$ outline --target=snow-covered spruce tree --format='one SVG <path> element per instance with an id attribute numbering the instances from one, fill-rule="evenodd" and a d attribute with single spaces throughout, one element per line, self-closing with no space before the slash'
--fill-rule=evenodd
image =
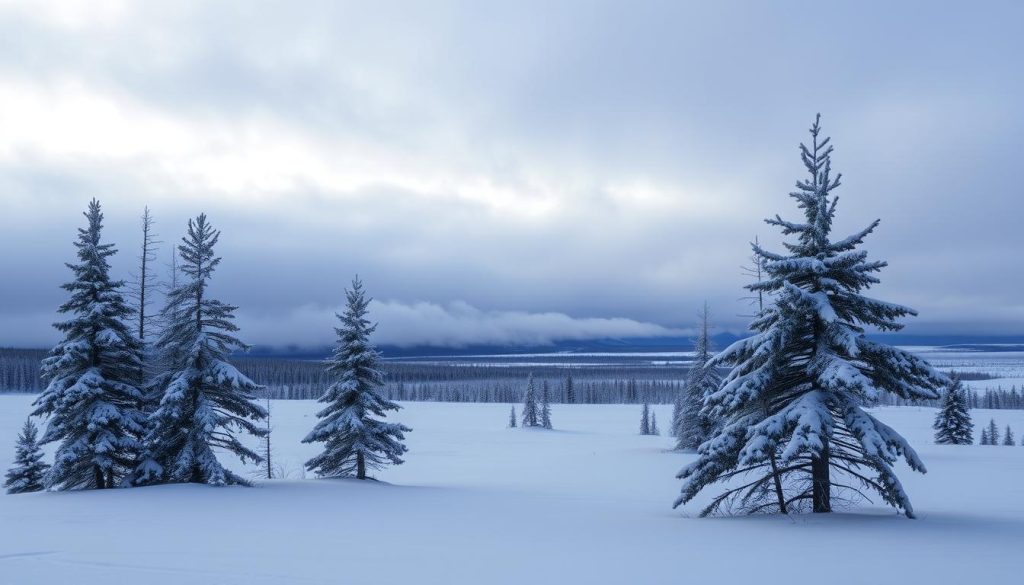
<path id="1" fill-rule="evenodd" d="M 27 419 L 24 425 L 22 431 L 17 440 L 14 464 L 7 472 L 4 486 L 8 494 L 15 494 L 40 491 L 44 489 L 44 477 L 50 466 L 43 461 L 43 453 L 38 442 L 38 429 L 31 419 Z"/>
<path id="2" fill-rule="evenodd" d="M 639 431 L 639 435 L 650 435 L 650 417 L 649 404 L 645 401 L 642 406 L 641 419 Z"/>
<path id="3" fill-rule="evenodd" d="M 873 275 L 887 264 L 868 260 L 866 252 L 857 249 L 879 223 L 839 242 L 829 239 L 837 203 L 831 192 L 839 186 L 840 176 L 831 177 L 829 139 L 820 140 L 818 119 L 811 128 L 812 145 L 799 148 L 810 177 L 798 182 L 793 196 L 806 217 L 802 222 L 788 222 L 777 216 L 767 223 L 780 227 L 784 235 L 797 237 L 786 245 L 788 254 L 774 254 L 754 245 L 767 276 L 763 282 L 747 285 L 750 291 L 767 293 L 766 308 L 752 322 L 753 335 L 730 346 L 709 362 L 709 366 L 732 366 L 720 389 L 706 398 L 705 412 L 717 422 L 715 434 L 700 447 L 698 460 L 678 473 L 684 484 L 675 506 L 689 501 L 699 492 L 713 483 L 728 482 L 727 489 L 702 510 L 702 515 L 729 510 L 749 512 L 802 509 L 809 503 L 814 512 L 831 512 L 833 497 L 856 496 L 869 489 L 879 493 L 885 502 L 913 516 L 912 506 L 891 466 L 902 456 L 913 470 L 925 472 L 924 464 L 901 436 L 862 409 L 886 391 L 905 399 L 934 399 L 949 380 L 915 355 L 870 340 L 865 335 L 865 327 L 886 331 L 900 330 L 899 318 L 916 313 L 911 309 L 861 296 L 863 290 L 880 281 Z"/>
<path id="4" fill-rule="evenodd" d="M 954 377 L 945 394 L 933 426 L 935 430 L 935 443 L 942 444 L 969 445 L 973 443 L 973 432 L 974 426 L 971 419 L 964 389 L 960 380 Z"/>
<path id="5" fill-rule="evenodd" d="M 221 233 L 212 228 L 202 213 L 194 220 L 189 220 L 187 234 L 178 247 L 180 259 L 178 282 L 168 293 L 162 314 L 163 326 L 155 345 L 162 369 L 152 383 L 159 393 L 159 404 L 149 417 L 145 442 L 145 458 L 136 471 L 134 482 L 139 485 L 166 483 L 198 483 L 214 485 L 249 485 L 248 481 L 223 467 L 214 453 L 214 448 L 227 451 L 239 457 L 242 462 L 262 462 L 261 456 L 241 443 L 236 434 L 243 431 L 261 438 L 268 432 L 260 423 L 268 413 L 256 402 L 256 392 L 261 388 L 227 361 L 230 351 L 248 347 L 233 335 L 238 329 L 233 322 L 235 307 L 209 297 L 209 282 L 221 260 L 213 251 Z"/>
<path id="6" fill-rule="evenodd" d="M 387 463 L 398 465 L 404 461 L 400 458 L 405 452 L 404 433 L 412 430 L 402 424 L 383 422 L 387 411 L 396 411 L 401 407 L 385 398 L 381 392 L 384 385 L 383 376 L 379 369 L 380 356 L 368 338 L 377 327 L 366 318 L 371 299 L 366 298 L 361 281 L 357 277 L 346 292 L 347 304 L 345 312 L 337 316 L 342 324 L 335 329 L 338 336 L 338 343 L 325 371 L 335 379 L 318 401 L 326 405 L 317 415 L 320 420 L 309 434 L 303 439 L 304 443 L 325 443 L 324 451 L 306 462 L 306 468 L 322 477 L 340 477 L 355 476 L 358 480 L 366 479 L 367 469 L 378 469 Z"/>
<path id="7" fill-rule="evenodd" d="M 657 425 L 656 414 L 652 409 L 651 414 L 649 433 L 651 435 L 661 435 Z"/>
<path id="8" fill-rule="evenodd" d="M 545 379 L 542 384 L 542 388 L 540 408 L 540 426 L 545 429 L 552 429 L 549 382 Z"/>
<path id="9" fill-rule="evenodd" d="M 1008 424 L 1005 430 L 1003 442 L 1002 444 L 1005 446 L 1012 446 L 1016 445 L 1014 436 L 1011 428 Z"/>
<path id="10" fill-rule="evenodd" d="M 983 428 L 981 432 L 979 443 L 981 445 L 987 445 L 991 444 L 989 440 L 987 429 Z"/>
<path id="11" fill-rule="evenodd" d="M 516 413 L 515 408 L 513 405 L 511 408 L 508 426 L 511 428 L 516 428 L 517 426 Z"/>
<path id="12" fill-rule="evenodd" d="M 677 435 L 676 450 L 695 451 L 710 435 L 714 428 L 714 424 L 708 413 L 704 411 L 704 404 L 707 397 L 718 389 L 721 379 L 716 366 L 710 364 L 712 357 L 712 345 L 710 337 L 710 312 L 706 303 L 700 315 L 700 322 L 698 334 L 695 340 L 694 358 L 688 373 Z"/>
<path id="13" fill-rule="evenodd" d="M 49 385 L 35 402 L 34 415 L 48 417 L 42 443 L 59 442 L 53 464 L 46 476 L 46 487 L 53 489 L 100 489 L 118 486 L 137 461 L 143 429 L 142 394 L 138 386 L 140 366 L 140 344 L 124 321 L 133 315 L 120 291 L 124 283 L 110 279 L 108 259 L 116 253 L 114 245 L 101 242 L 103 215 L 98 201 L 92 200 L 85 215 L 88 227 L 80 229 L 76 246 L 79 263 L 69 265 L 75 280 L 62 286 L 72 296 L 58 310 L 69 319 L 54 325 L 65 337 L 42 362 L 42 375 Z"/>
<path id="14" fill-rule="evenodd" d="M 533 374 L 529 374 L 527 387 L 524 398 L 524 403 L 521 418 L 522 427 L 535 427 L 539 426 L 538 413 L 538 408 Z"/>
<path id="15" fill-rule="evenodd" d="M 1000 444 L 1000 437 L 998 429 L 994 419 L 990 419 L 987 436 L 988 440 L 987 444 L 995 446 Z"/>

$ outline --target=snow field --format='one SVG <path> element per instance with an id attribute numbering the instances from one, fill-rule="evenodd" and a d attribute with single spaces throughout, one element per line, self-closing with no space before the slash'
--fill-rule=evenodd
<path id="1" fill-rule="evenodd" d="M 553 405 L 554 431 L 506 428 L 509 404 L 406 403 L 393 420 L 409 425 L 407 464 L 376 473 L 381 482 L 300 479 L 301 463 L 320 447 L 299 442 L 315 421 L 316 402 L 276 401 L 272 404 L 274 456 L 292 476 L 250 488 L 179 485 L 119 490 L 0 496 L 0 584 L 103 583 L 190 584 L 373 583 L 461 584 L 584 583 L 592 584 L 773 583 L 806 582 L 825 573 L 832 584 L 895 583 L 911 579 L 933 585 L 1019 579 L 1018 555 L 1024 539 L 1024 447 L 938 446 L 931 443 L 934 408 L 887 408 L 873 411 L 913 443 L 930 470 L 924 477 L 901 465 L 897 469 L 920 517 L 909 521 L 882 505 L 865 503 L 847 512 L 821 516 L 696 519 L 711 491 L 683 510 L 670 509 L 680 485 L 673 475 L 694 456 L 670 452 L 671 437 L 638 436 L 640 405 Z M 0 396 L 0 467 L 10 465 L 14 442 L 33 396 Z M 977 435 L 990 418 L 1024 436 L 1024 411 L 972 411 Z M 671 418 L 671 405 L 653 407 L 663 428 Z M 251 472 L 225 457 L 232 470 Z"/>

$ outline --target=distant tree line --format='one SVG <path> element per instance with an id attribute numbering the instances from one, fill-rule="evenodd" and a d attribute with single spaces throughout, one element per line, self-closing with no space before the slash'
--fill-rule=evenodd
<path id="1" fill-rule="evenodd" d="M 638 365 L 567 366 L 563 365 L 515 366 L 458 363 L 382 361 L 381 367 L 386 381 L 382 393 L 388 400 L 442 402 L 515 403 L 523 401 L 526 380 L 532 373 L 539 384 L 546 381 L 552 389 L 552 402 L 566 404 L 672 404 L 681 393 L 691 370 L 688 365 Z M 276 358 L 235 356 L 231 360 L 242 372 L 262 386 L 271 399 L 318 399 L 330 383 L 322 361 Z M 45 350 L 0 348 L 0 393 L 36 393 L 42 390 L 39 374 L 40 361 L 46 356 Z M 1024 389 L 1011 386 L 965 391 L 969 408 L 1024 410 Z M 910 401 L 885 394 L 875 404 L 882 406 L 940 406 L 940 400 Z M 985 380 L 996 379 L 993 375 L 982 372 L 950 372 L 962 380 Z"/>
<path id="2" fill-rule="evenodd" d="M 43 387 L 40 376 L 40 368 L 42 359 L 46 356 L 46 351 L 39 349 L 26 349 L 0 348 L 0 392 L 10 393 L 14 392 L 37 393 L 41 391 Z"/>

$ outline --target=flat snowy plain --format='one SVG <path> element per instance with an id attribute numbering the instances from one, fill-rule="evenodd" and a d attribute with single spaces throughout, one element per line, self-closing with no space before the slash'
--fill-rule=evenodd
<path id="1" fill-rule="evenodd" d="M 837 584 L 1020 582 L 1020 552 L 1024 543 L 1024 447 L 942 446 L 932 445 L 933 408 L 883 408 L 874 412 L 912 440 L 930 469 L 926 476 L 900 470 L 920 518 L 908 521 L 888 508 L 867 503 L 831 516 L 696 518 L 703 500 L 678 511 L 670 508 L 679 486 L 674 473 L 694 456 L 670 452 L 671 438 L 638 436 L 639 406 L 554 405 L 555 431 L 507 429 L 508 404 L 405 403 L 395 419 L 411 426 L 407 464 L 378 472 L 379 482 L 302 479 L 301 463 L 317 449 L 298 441 L 313 423 L 316 402 L 282 401 L 273 403 L 275 455 L 291 478 L 264 482 L 253 488 L 218 488 L 182 485 L 107 491 L 0 495 L 0 584 L 54 584 L 356 584 L 373 583 L 460 584 L 585 583 L 589 584 L 798 583 L 816 580 Z M 0 468 L 9 467 L 15 436 L 30 407 L 30 395 L 0 396 Z M 992 418 L 1024 435 L 1024 411 L 972 411 L 978 428 Z M 654 408 L 662 426 L 670 421 L 670 406 Z"/>

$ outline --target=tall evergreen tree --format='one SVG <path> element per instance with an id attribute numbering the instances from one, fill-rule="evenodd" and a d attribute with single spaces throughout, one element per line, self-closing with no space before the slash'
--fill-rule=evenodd
<path id="1" fill-rule="evenodd" d="M 516 413 L 515 408 L 513 405 L 511 408 L 509 420 L 509 428 L 516 428 L 517 426 Z"/>
<path id="2" fill-rule="evenodd" d="M 640 424 L 639 433 L 641 435 L 647 435 L 651 434 L 650 429 L 650 415 L 649 404 L 645 401 L 642 406 L 641 420 Z"/>
<path id="3" fill-rule="evenodd" d="M 933 427 L 935 431 L 935 443 L 940 444 L 947 444 L 968 445 L 973 443 L 973 423 L 971 419 L 964 389 L 959 378 L 954 377 L 943 398 L 942 404 L 937 414 Z"/>
<path id="4" fill-rule="evenodd" d="M 703 411 L 706 398 L 716 391 L 722 380 L 716 367 L 710 363 L 713 356 L 713 350 L 710 335 L 710 313 L 706 302 L 701 313 L 698 334 L 695 340 L 694 358 L 688 373 L 678 430 L 676 450 L 695 451 L 710 435 L 714 427 L 709 412 Z"/>
<path id="5" fill-rule="evenodd" d="M 320 420 L 309 434 L 303 439 L 303 443 L 324 442 L 324 451 L 306 462 L 306 468 L 323 477 L 337 477 L 354 476 L 358 479 L 366 479 L 368 469 L 379 469 L 387 463 L 398 465 L 407 449 L 403 442 L 405 433 L 412 430 L 404 425 L 382 421 L 388 411 L 397 411 L 400 407 L 384 397 L 381 391 L 384 385 L 383 375 L 380 370 L 380 355 L 368 339 L 377 327 L 367 319 L 370 299 L 366 297 L 360 280 L 356 278 L 352 283 L 352 288 L 346 291 L 347 305 L 344 313 L 337 316 L 342 324 L 335 329 L 338 337 L 338 343 L 333 355 L 327 362 L 327 372 L 335 379 L 319 401 L 326 405 L 317 415 Z"/>
<path id="6" fill-rule="evenodd" d="M 540 408 L 540 426 L 545 429 L 552 429 L 550 398 L 549 384 L 547 380 L 544 380 L 542 384 L 542 388 Z"/>
<path id="7" fill-rule="evenodd" d="M 49 385 L 35 402 L 34 415 L 49 416 L 41 442 L 59 442 L 53 464 L 46 476 L 46 487 L 56 489 L 114 488 L 135 465 L 140 448 L 139 438 L 143 431 L 142 393 L 138 386 L 140 366 L 140 345 L 125 321 L 133 314 L 121 293 L 124 282 L 110 279 L 108 259 L 116 253 L 115 245 L 102 243 L 102 212 L 99 202 L 93 199 L 85 215 L 88 227 L 80 229 L 76 246 L 79 263 L 69 265 L 75 280 L 62 286 L 72 296 L 59 309 L 69 319 L 54 325 L 65 336 L 42 363 L 42 375 Z"/>
<path id="8" fill-rule="evenodd" d="M 887 263 L 867 260 L 867 253 L 857 249 L 879 222 L 844 240 L 832 241 L 830 237 L 837 201 L 831 192 L 839 186 L 840 176 L 832 178 L 829 139 L 820 140 L 818 119 L 811 128 L 812 146 L 800 145 L 801 157 L 809 175 L 791 195 L 805 215 L 804 222 L 789 222 L 777 216 L 767 221 L 796 240 L 786 243 L 788 254 L 775 254 L 755 245 L 753 250 L 762 260 L 767 279 L 746 288 L 772 297 L 751 325 L 755 335 L 733 344 L 707 364 L 733 367 L 720 389 L 707 397 L 704 412 L 717 422 L 713 436 L 700 447 L 698 460 L 678 473 L 684 484 L 675 505 L 682 505 L 710 484 L 742 477 L 702 511 L 704 515 L 730 508 L 751 512 L 778 510 L 784 505 L 798 507 L 809 502 L 813 512 L 831 512 L 834 492 L 841 497 L 862 495 L 862 490 L 875 490 L 889 504 L 913 516 L 911 504 L 891 465 L 902 456 L 913 470 L 924 472 L 925 466 L 905 439 L 862 409 L 886 391 L 905 399 L 933 399 L 948 379 L 915 355 L 867 339 L 865 327 L 891 332 L 901 328 L 898 318 L 916 314 L 912 309 L 864 297 L 861 292 L 879 281 L 875 276 Z M 773 477 L 785 480 L 773 486 Z"/>
<path id="9" fill-rule="evenodd" d="M 44 477 L 50 466 L 43 461 L 43 453 L 38 441 L 38 429 L 31 419 L 27 419 L 17 440 L 14 464 L 7 472 L 4 486 L 8 494 L 15 494 L 40 491 L 44 489 Z"/>
<path id="10" fill-rule="evenodd" d="M 181 261 L 179 281 L 168 293 L 162 316 L 165 322 L 155 345 L 161 357 L 162 371 L 154 378 L 154 387 L 159 390 L 159 404 L 149 417 L 144 460 L 137 469 L 135 483 L 142 485 L 161 483 L 200 483 L 214 485 L 249 485 L 248 481 L 223 467 L 216 457 L 214 448 L 230 452 L 245 462 L 262 463 L 262 457 L 242 443 L 236 435 L 242 431 L 262 438 L 268 431 L 260 423 L 268 413 L 256 402 L 256 392 L 261 388 L 226 360 L 230 351 L 248 349 L 234 334 L 238 329 L 233 322 L 235 307 L 209 297 L 209 284 L 213 273 L 222 260 L 213 252 L 220 235 L 202 214 L 188 222 L 188 231 L 178 248 Z"/>
<path id="11" fill-rule="evenodd" d="M 991 443 L 989 439 L 987 428 L 982 428 L 979 444 L 982 445 L 990 445 Z"/>
<path id="12" fill-rule="evenodd" d="M 1014 436 L 1011 427 L 1007 424 L 1004 435 L 1004 439 L 1002 444 L 1005 446 L 1013 446 L 1016 444 Z"/>
<path id="13" fill-rule="evenodd" d="M 652 409 L 651 413 L 649 433 L 651 435 L 661 435 L 657 425 L 656 414 Z"/>
<path id="14" fill-rule="evenodd" d="M 535 427 L 539 426 L 539 418 L 537 401 L 533 375 L 530 374 L 524 398 L 524 403 L 521 418 L 522 427 Z"/>

